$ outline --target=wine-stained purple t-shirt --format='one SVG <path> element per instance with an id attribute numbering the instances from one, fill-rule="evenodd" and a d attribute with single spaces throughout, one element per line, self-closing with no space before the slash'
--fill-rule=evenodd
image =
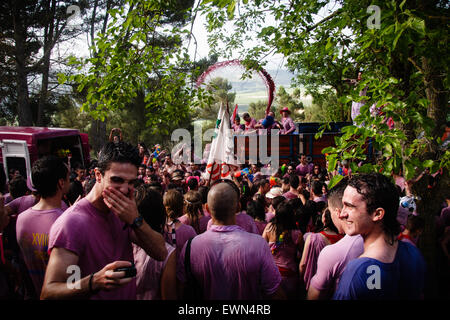
<path id="1" fill-rule="evenodd" d="M 35 196 L 31 195 L 27 195 L 15 199 L 8 203 L 7 206 L 12 210 L 12 214 L 19 214 L 35 205 L 38 201 L 38 200 Z M 61 201 L 61 207 L 62 211 L 65 211 L 68 207 L 64 201 Z"/>
<path id="2" fill-rule="evenodd" d="M 196 230 L 196 227 L 192 225 L 192 223 L 190 219 L 187 214 L 185 214 L 179 218 L 180 219 L 178 220 L 184 224 L 192 226 L 198 235 L 199 234 L 204 232 L 207 230 L 207 226 L 209 221 L 211 218 L 211 216 L 203 216 L 198 220 L 199 226 L 199 230 Z"/>
<path id="3" fill-rule="evenodd" d="M 35 210 L 31 208 L 22 212 L 17 218 L 16 231 L 17 241 L 21 250 L 25 262 L 27 266 L 28 272 L 33 282 L 37 295 L 39 296 L 41 292 L 44 279 L 45 273 L 49 258 L 48 253 L 49 233 L 52 225 L 63 212 L 63 210 L 59 208 L 48 210 Z"/>
<path id="4" fill-rule="evenodd" d="M 133 262 L 133 250 L 130 235 L 130 228 L 123 229 L 125 224 L 113 212 L 103 213 L 97 210 L 86 198 L 80 200 L 68 209 L 56 220 L 51 229 L 49 240 L 49 248 L 50 250 L 56 247 L 65 249 L 74 253 L 79 257 L 78 264 L 82 278 L 87 276 L 102 269 L 107 265 L 115 261 L 128 261 Z M 111 291 L 101 291 L 91 297 L 91 299 L 118 300 L 132 300 L 136 299 L 136 282 L 132 281 L 126 285 Z"/>
<path id="5" fill-rule="evenodd" d="M 277 290 L 281 282 L 281 276 L 272 256 L 267 242 L 259 235 L 248 233 L 237 225 L 221 226 L 213 224 L 209 230 L 193 239 L 191 246 L 191 268 L 194 276 L 202 287 L 204 300 L 225 300 L 260 299 L 272 294 Z M 184 259 L 186 248 L 185 244 L 178 261 L 177 276 L 182 283 L 186 281 Z"/>
<path id="6" fill-rule="evenodd" d="M 184 245 L 189 239 L 193 238 L 198 235 L 197 234 L 194 229 L 194 228 L 189 225 L 185 224 L 182 223 L 175 231 L 175 242 L 173 241 L 172 234 L 168 232 L 165 230 L 163 234 L 165 241 L 176 248 L 176 253 L 177 257 L 179 256 L 182 249 Z"/>
<path id="7" fill-rule="evenodd" d="M 236 215 L 236 225 L 240 226 L 242 229 L 250 233 L 259 234 L 259 231 L 254 219 L 243 211 Z M 209 230 L 213 224 L 212 219 L 208 221 L 207 230 Z"/>
<path id="8" fill-rule="evenodd" d="M 322 291 L 328 291 L 328 293 L 334 293 L 338 285 L 341 276 L 348 262 L 359 257 L 364 251 L 364 247 L 363 238 L 359 235 L 352 236 L 346 235 L 346 236 L 334 244 L 324 247 L 319 255 L 317 263 L 317 270 L 310 283 L 315 289 Z"/>

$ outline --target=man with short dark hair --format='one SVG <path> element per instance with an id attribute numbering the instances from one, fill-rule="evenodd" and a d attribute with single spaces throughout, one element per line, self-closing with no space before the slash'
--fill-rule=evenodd
<path id="1" fill-rule="evenodd" d="M 253 197 L 253 201 L 254 199 L 255 201 L 259 194 L 260 195 L 264 197 L 270 189 L 270 184 L 268 180 L 266 179 L 260 179 L 255 182 L 255 185 L 257 189 L 257 191 Z"/>
<path id="2" fill-rule="evenodd" d="M 327 201 L 326 198 L 323 194 L 323 183 L 321 182 L 322 181 L 314 180 L 311 185 L 311 197 L 314 202 L 325 202 Z"/>
<path id="3" fill-rule="evenodd" d="M 284 193 L 288 192 L 290 190 L 289 177 L 289 176 L 282 178 L 282 183 L 281 187 L 283 192 Z"/>
<path id="4" fill-rule="evenodd" d="M 138 179 L 140 179 L 145 180 L 143 179 L 147 176 L 146 174 L 147 166 L 144 164 L 140 164 L 139 168 L 138 169 Z M 149 175 L 151 174 L 150 172 Z"/>
<path id="5" fill-rule="evenodd" d="M 364 240 L 364 252 L 359 258 L 349 262 L 340 279 L 338 287 L 332 299 L 338 300 L 357 299 L 419 299 L 423 295 L 425 272 L 425 262 L 419 250 L 411 244 L 396 240 L 400 230 L 400 226 L 396 218 L 399 203 L 395 185 L 386 177 L 377 173 L 361 174 L 352 178 L 345 190 L 342 201 L 343 207 L 339 216 L 346 234 L 351 236 L 360 234 Z"/>
<path id="6" fill-rule="evenodd" d="M 230 182 L 223 181 L 213 185 L 208 194 L 207 209 L 211 214 L 213 223 L 210 229 L 192 240 L 190 251 L 190 262 L 192 274 L 200 285 L 204 300 L 246 300 L 266 298 L 282 298 L 283 294 L 280 288 L 281 276 L 275 264 L 269 248 L 263 238 L 258 234 L 253 234 L 246 232 L 236 224 L 236 217 L 235 213 L 238 209 L 239 189 Z M 179 260 L 179 268 L 177 268 L 177 276 L 181 283 L 185 283 L 187 278 L 185 272 L 185 267 L 184 263 L 187 245 L 184 245 Z"/>
<path id="7" fill-rule="evenodd" d="M 294 174 L 292 174 L 289 178 L 289 183 L 290 187 L 289 191 L 283 194 L 283 198 L 284 197 L 288 200 L 295 199 L 299 197 L 298 188 L 300 181 L 298 176 Z"/>
<path id="8" fill-rule="evenodd" d="M 10 201 L 11 201 L 22 196 L 26 195 L 30 193 L 30 191 L 27 186 L 27 182 L 25 178 L 21 176 L 18 176 L 9 182 L 9 194 L 11 198 Z"/>
<path id="9" fill-rule="evenodd" d="M 253 118 L 250 117 L 249 113 L 244 113 L 243 116 L 243 118 L 245 122 L 245 132 L 247 132 L 255 130 L 255 126 L 257 123 L 257 121 Z"/>
<path id="10" fill-rule="evenodd" d="M 117 300 L 136 299 L 136 284 L 133 278 L 125 278 L 125 271 L 114 271 L 118 268 L 131 267 L 133 260 L 132 242 L 145 250 L 153 258 L 160 261 L 166 259 L 167 253 L 162 235 L 152 230 L 139 214 L 134 197 L 134 187 L 140 162 L 139 152 L 136 147 L 122 141 L 117 143 L 109 142 L 100 151 L 98 164 L 95 170 L 96 183 L 88 195 L 69 208 L 54 224 L 50 232 L 49 243 L 50 257 L 41 294 L 41 299 L 58 299 L 83 298 Z M 78 278 L 69 283 L 68 276 L 78 270 Z"/>
<path id="11" fill-rule="evenodd" d="M 37 296 L 41 295 L 40 294 L 49 257 L 47 252 L 48 246 L 48 240 L 50 229 L 54 222 L 63 212 L 61 205 L 62 197 L 69 191 L 70 179 L 69 169 L 62 159 L 52 156 L 48 156 L 38 160 L 33 164 L 32 171 L 32 179 L 34 187 L 40 195 L 40 199 L 38 203 L 18 215 L 16 227 L 16 237 L 30 276 L 33 282 Z"/>
<path id="12" fill-rule="evenodd" d="M 312 175 L 314 164 L 312 163 L 308 163 L 307 159 L 305 154 L 301 153 L 299 156 L 299 160 L 300 162 L 296 168 L 296 174 L 303 177 L 308 177 L 311 173 Z"/>
<path id="13" fill-rule="evenodd" d="M 319 255 L 317 263 L 317 269 L 315 274 L 311 280 L 307 295 L 308 300 L 317 300 L 330 299 L 335 291 L 339 282 L 339 280 L 348 262 L 360 256 L 364 252 L 363 239 L 359 234 L 352 236 L 346 235 L 340 240 L 334 244 L 329 245 L 323 248 Z M 342 201 L 343 194 L 348 184 L 348 179 L 344 178 L 330 190 L 328 197 L 328 206 L 333 223 L 337 229 L 339 234 L 343 234 L 344 232 L 339 216 L 343 206 Z"/>

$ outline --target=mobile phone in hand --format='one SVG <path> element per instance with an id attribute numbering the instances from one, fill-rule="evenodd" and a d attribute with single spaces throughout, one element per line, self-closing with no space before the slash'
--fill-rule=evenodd
<path id="1" fill-rule="evenodd" d="M 134 265 L 133 263 L 133 265 L 129 267 L 125 267 L 117 268 L 113 271 L 116 272 L 125 272 L 125 276 L 122 278 L 128 278 L 135 277 L 137 273 L 137 271 Z"/>

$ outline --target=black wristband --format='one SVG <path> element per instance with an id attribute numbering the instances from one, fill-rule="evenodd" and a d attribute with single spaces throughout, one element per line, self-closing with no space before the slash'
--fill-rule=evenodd
<path id="1" fill-rule="evenodd" d="M 95 293 L 92 287 L 92 281 L 95 273 L 91 273 L 89 280 L 89 292 L 93 294 Z"/>

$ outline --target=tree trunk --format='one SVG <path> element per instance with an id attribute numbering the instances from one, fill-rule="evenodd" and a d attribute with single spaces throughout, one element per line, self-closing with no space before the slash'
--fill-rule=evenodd
<path id="1" fill-rule="evenodd" d="M 42 78 L 41 89 L 39 97 L 38 107 L 37 118 L 36 122 L 39 127 L 44 125 L 43 117 L 45 104 L 47 102 L 48 90 L 49 77 L 50 63 L 50 58 L 51 54 L 47 54 L 44 58 L 42 72 Z M 52 0 L 50 5 L 50 0 L 48 2 L 46 16 L 47 22 L 45 27 L 44 40 L 44 53 L 51 51 L 51 46 L 53 46 L 54 33 L 54 29 L 55 23 L 54 21 L 56 5 L 56 1 Z"/>
<path id="2" fill-rule="evenodd" d="M 423 57 L 422 60 L 422 68 L 424 72 L 424 80 L 426 96 L 430 103 L 427 114 L 433 121 L 435 125 L 432 135 L 435 137 L 441 137 L 445 129 L 447 113 L 448 111 L 447 105 L 448 97 L 448 91 L 445 90 L 443 80 L 446 74 L 441 74 L 440 69 L 433 66 L 429 58 Z"/>
<path id="3" fill-rule="evenodd" d="M 447 264 L 439 259 L 439 240 L 436 231 L 436 215 L 440 213 L 441 205 L 447 196 L 449 183 L 449 174 L 445 169 L 438 183 L 433 189 L 426 189 L 424 193 L 421 211 L 425 213 L 425 229 L 421 238 L 420 247 L 426 259 L 429 277 L 429 282 L 428 295 L 432 298 L 438 298 L 439 290 L 446 286 L 440 282 L 446 277 L 444 272 L 441 267 Z M 435 126 L 432 133 L 433 138 L 441 137 L 444 131 L 447 113 L 447 103 L 448 95 L 442 80 L 445 75 L 441 75 L 441 71 L 428 57 L 422 57 L 422 69 L 424 73 L 424 77 L 425 91 L 430 104 L 426 114 L 432 119 Z M 439 159 L 439 145 L 434 141 L 429 142 L 429 152 L 425 155 L 427 159 Z"/>
<path id="4" fill-rule="evenodd" d="M 106 121 L 97 120 L 93 120 L 91 124 L 91 127 L 89 131 L 90 143 L 91 144 L 93 149 L 96 153 L 106 144 L 107 140 L 106 125 Z"/>
<path id="5" fill-rule="evenodd" d="M 18 7 L 18 3 L 14 1 L 13 14 L 14 33 L 15 49 L 15 58 L 17 89 L 17 107 L 18 121 L 20 126 L 31 126 L 33 125 L 31 108 L 29 102 L 28 77 L 28 73 L 26 67 L 26 50 L 25 50 L 27 34 L 21 15 L 21 11 Z"/>
<path id="6" fill-rule="evenodd" d="M 92 146 L 95 152 L 98 152 L 107 141 L 107 135 L 106 128 L 107 120 L 105 117 L 105 121 L 97 120 L 93 120 L 91 124 L 90 137 L 92 140 Z M 95 43 L 94 39 L 95 35 L 95 19 L 97 11 L 98 4 L 98 0 L 94 2 L 93 14 L 92 14 L 90 34 L 91 40 L 91 55 L 96 58 L 97 54 L 97 51 L 95 47 Z M 108 13 L 106 12 L 102 28 L 102 32 L 106 31 L 108 17 Z M 109 10 L 111 4 L 111 0 L 107 0 L 107 6 L 106 11 Z M 96 105 L 91 107 L 95 110 Z"/>

